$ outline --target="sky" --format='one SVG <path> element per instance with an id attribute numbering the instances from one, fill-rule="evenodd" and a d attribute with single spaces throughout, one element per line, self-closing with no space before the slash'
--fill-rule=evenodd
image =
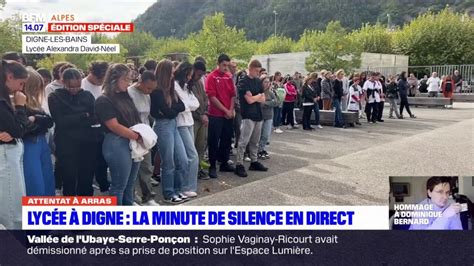
<path id="1" fill-rule="evenodd" d="M 55 14 L 74 14 L 76 22 L 129 22 L 134 19 L 140 14 L 144 13 L 156 0 L 69 0 L 6 0 L 6 5 L 0 13 L 0 19 L 4 19 L 12 16 L 18 13 L 35 13 L 49 16 Z"/>

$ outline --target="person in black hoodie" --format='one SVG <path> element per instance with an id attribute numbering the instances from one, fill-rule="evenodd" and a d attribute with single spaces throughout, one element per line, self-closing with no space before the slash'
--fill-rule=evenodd
<path id="1" fill-rule="evenodd" d="M 94 177 L 96 150 L 100 135 L 100 127 L 97 120 L 94 109 L 94 96 L 88 91 L 83 90 L 81 87 L 82 76 L 78 70 L 73 67 L 64 71 L 62 75 L 62 83 L 65 87 L 57 89 L 48 96 L 48 103 L 51 115 L 55 123 L 54 140 L 56 148 L 56 156 L 59 174 L 63 179 L 63 196 L 93 196 L 92 182 Z"/>
<path id="2" fill-rule="evenodd" d="M 53 167 L 50 148 L 46 140 L 46 134 L 53 125 L 53 121 L 51 117 L 45 113 L 42 107 L 44 96 L 44 83 L 41 75 L 31 68 L 28 68 L 29 77 L 25 85 L 24 92 L 27 98 L 26 109 L 28 118 L 31 122 L 32 126 L 28 127 L 28 130 L 23 137 L 24 147 L 24 155 L 23 160 L 26 190 L 26 196 L 55 196 L 55 181 L 53 171 Z"/>
<path id="3" fill-rule="evenodd" d="M 21 221 L 22 217 L 21 208 L 21 204 L 22 196 L 25 196 L 25 187 L 22 161 L 23 153 L 23 146 L 22 142 L 17 140 L 23 136 L 27 128 L 28 121 L 25 107 L 26 101 L 26 97 L 21 91 L 28 76 L 27 70 L 18 62 L 12 61 L 1 60 L 0 69 L 0 150 L 1 157 L 0 162 L 0 223 L 8 229 L 21 229 Z"/>
<path id="4" fill-rule="evenodd" d="M 411 112 L 410 107 L 408 101 L 408 92 L 409 86 L 407 80 L 406 73 L 404 70 L 400 75 L 400 80 L 399 78 L 398 84 L 400 99 L 400 118 L 403 119 L 403 110 L 405 107 L 407 111 L 411 118 L 416 118 L 416 116 Z"/>
<path id="5" fill-rule="evenodd" d="M 343 117 L 342 112 L 341 105 L 341 101 L 343 94 L 343 84 L 342 80 L 344 76 L 344 71 L 341 69 L 342 70 L 338 70 L 335 74 L 336 75 L 336 79 L 334 80 L 334 84 L 333 107 L 335 110 L 335 127 L 344 128 L 346 128 Z"/>

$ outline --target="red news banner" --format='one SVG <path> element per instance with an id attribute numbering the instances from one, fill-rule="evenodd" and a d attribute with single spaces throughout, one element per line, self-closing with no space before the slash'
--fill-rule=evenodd
<path id="1" fill-rule="evenodd" d="M 25 206 L 117 206 L 117 200 L 115 196 L 103 196 L 85 197 L 63 196 L 42 196 L 28 197 L 24 196 L 26 197 L 22 197 L 22 205 Z"/>
<path id="2" fill-rule="evenodd" d="M 134 23 L 85 23 L 53 22 L 49 22 L 48 25 L 48 32 L 92 32 L 90 33 L 99 32 L 134 32 Z"/>

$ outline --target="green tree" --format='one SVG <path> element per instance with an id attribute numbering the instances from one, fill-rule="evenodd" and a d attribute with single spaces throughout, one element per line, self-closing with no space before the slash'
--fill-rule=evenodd
<path id="1" fill-rule="evenodd" d="M 257 54 L 272 54 L 287 53 L 291 52 L 293 47 L 295 43 L 292 39 L 284 36 L 271 36 L 266 40 L 258 45 Z"/>
<path id="2" fill-rule="evenodd" d="M 364 25 L 359 29 L 352 32 L 349 36 L 350 40 L 360 46 L 363 52 L 378 53 L 384 53 L 389 54 L 393 53 L 392 40 L 392 34 L 387 28 L 387 27 L 379 23 L 373 25 Z"/>
<path id="3" fill-rule="evenodd" d="M 245 31 L 234 27 L 227 26 L 225 23 L 224 13 L 216 13 L 215 15 L 206 17 L 203 22 L 203 27 L 199 32 L 189 36 L 190 44 L 190 51 L 192 55 L 202 55 L 207 61 L 209 65 L 212 62 L 216 62 L 219 55 L 224 53 L 228 55 L 233 59 L 248 61 L 251 57 L 254 51 L 250 49 L 250 45 L 245 36 Z"/>
<path id="4" fill-rule="evenodd" d="M 319 32 L 315 31 L 311 32 L 306 32 L 307 36 L 304 37 L 311 42 L 306 44 L 309 48 L 311 52 L 310 56 L 306 59 L 306 69 L 309 71 L 314 71 L 323 69 L 332 70 L 343 69 L 348 72 L 360 66 L 360 57 L 361 51 L 360 47 L 349 38 L 345 30 L 337 20 L 336 22 L 330 22 L 324 32 Z"/>
<path id="5" fill-rule="evenodd" d="M 474 19 L 468 16 L 462 16 L 462 14 L 455 13 L 447 8 L 438 13 L 429 12 L 416 18 L 404 27 L 394 35 L 394 50 L 398 53 L 409 55 L 410 65 L 452 64 L 470 64 L 474 63 Z"/>
<path id="6" fill-rule="evenodd" d="M 8 18 L 0 22 L 0 54 L 8 51 L 21 51 L 22 47 L 21 42 L 21 19 L 16 16 L 14 17 Z"/>
<path id="7" fill-rule="evenodd" d="M 151 34 L 144 32 L 136 32 L 130 33 L 121 33 L 117 35 L 115 39 L 116 43 L 119 43 L 122 47 L 126 48 L 128 52 L 125 56 L 141 56 L 145 54 L 152 46 L 156 40 Z"/>
<path id="8" fill-rule="evenodd" d="M 162 38 L 157 40 L 156 40 L 149 50 L 145 54 L 146 58 L 151 58 L 158 61 L 163 58 L 168 54 L 173 53 L 190 53 L 190 40 L 186 39 L 184 40 L 172 38 Z"/>

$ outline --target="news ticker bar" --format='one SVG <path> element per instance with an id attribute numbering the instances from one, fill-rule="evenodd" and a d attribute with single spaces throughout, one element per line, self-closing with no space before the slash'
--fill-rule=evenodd
<path id="1" fill-rule="evenodd" d="M 178 208 L 174 206 L 98 206 L 44 205 L 40 208 L 34 205 L 23 205 L 22 210 L 22 221 L 24 230 L 263 230 L 389 230 L 389 211 L 387 206 L 182 206 Z"/>

